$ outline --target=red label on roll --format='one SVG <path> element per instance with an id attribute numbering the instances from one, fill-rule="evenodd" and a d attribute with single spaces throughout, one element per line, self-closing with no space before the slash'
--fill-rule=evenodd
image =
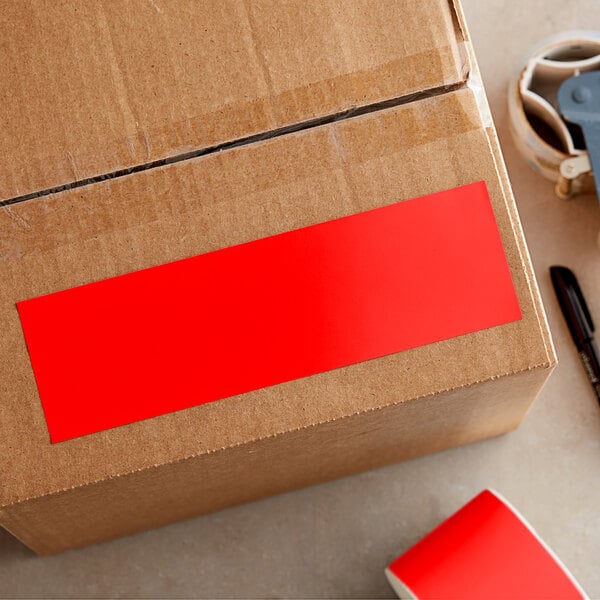
<path id="1" fill-rule="evenodd" d="M 485 490 L 391 563 L 385 571 L 389 580 L 401 598 L 449 600 L 509 599 L 514 600 L 583 600 L 586 595 L 568 571 L 545 545 L 524 519 L 502 499 L 490 491 Z"/>
<path id="2" fill-rule="evenodd" d="M 20 302 L 17 306 L 52 441 L 57 442 L 345 366 L 520 319 L 521 314 L 485 183 L 479 182 L 177 261 Z"/>

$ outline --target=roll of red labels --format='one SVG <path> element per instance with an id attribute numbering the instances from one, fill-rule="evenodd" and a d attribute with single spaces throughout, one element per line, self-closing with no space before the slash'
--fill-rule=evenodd
<path id="1" fill-rule="evenodd" d="M 400 598 L 415 600 L 434 599 L 438 600 L 453 599 L 508 599 L 512 600 L 553 599 L 569 600 L 588 598 L 584 592 L 566 568 L 519 513 L 500 496 L 486 489 L 389 565 L 386 570 L 388 580 Z"/>

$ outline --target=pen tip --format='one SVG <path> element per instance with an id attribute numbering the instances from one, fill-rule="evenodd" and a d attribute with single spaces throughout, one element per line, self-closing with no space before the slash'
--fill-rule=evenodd
<path id="1" fill-rule="evenodd" d="M 572 277 L 574 276 L 573 272 L 568 268 L 563 266 L 557 265 L 552 265 L 549 269 L 551 276 L 555 276 Z"/>

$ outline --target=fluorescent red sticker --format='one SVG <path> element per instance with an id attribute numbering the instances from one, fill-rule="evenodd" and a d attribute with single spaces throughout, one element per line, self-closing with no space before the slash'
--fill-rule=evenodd
<path id="1" fill-rule="evenodd" d="M 57 442 L 375 358 L 520 319 L 521 314 L 485 184 L 481 182 L 403 202 L 20 302 L 17 304 L 52 442 Z"/>
<path id="2" fill-rule="evenodd" d="M 385 571 L 392 586 L 401 598 L 455 600 L 505 599 L 509 600 L 583 600 L 586 595 L 572 576 L 518 512 L 493 492 L 485 490 L 391 563 Z"/>

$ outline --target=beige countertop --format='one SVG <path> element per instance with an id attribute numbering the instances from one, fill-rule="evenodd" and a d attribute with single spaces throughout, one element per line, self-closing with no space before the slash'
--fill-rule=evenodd
<path id="1" fill-rule="evenodd" d="M 554 196 L 552 184 L 530 170 L 518 154 L 508 132 L 506 94 L 508 81 L 531 46 L 555 32 L 580 28 L 600 30 L 600 2 L 596 0 L 462 0 L 536 270 L 559 357 L 559 365 L 519 430 L 501 437 L 236 508 L 101 545 L 46 558 L 36 557 L 7 534 L 0 530 L 0 597 L 288 598 L 394 598 L 382 572 L 386 564 L 483 488 L 494 487 L 517 507 L 564 562 L 592 598 L 600 598 L 600 409 L 582 368 L 551 289 L 548 266 L 562 263 L 576 271 L 596 319 L 600 323 L 600 251 L 595 241 L 600 229 L 600 209 L 594 196 L 561 201 Z"/>

